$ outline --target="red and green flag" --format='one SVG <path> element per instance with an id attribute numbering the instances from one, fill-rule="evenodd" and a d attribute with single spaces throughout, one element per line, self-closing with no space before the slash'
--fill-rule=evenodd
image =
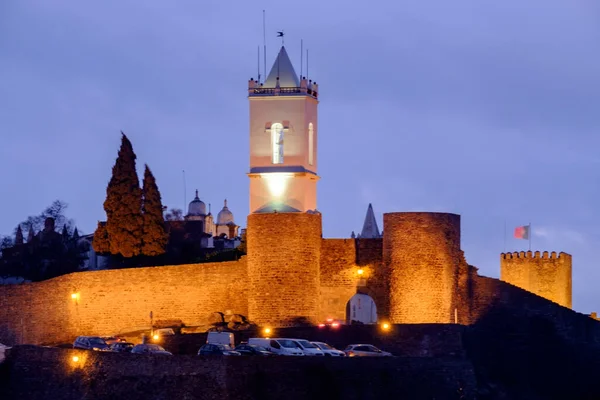
<path id="1" fill-rule="evenodd" d="M 522 226 L 515 228 L 514 235 L 515 238 L 520 239 L 524 239 L 526 240 L 530 238 L 530 225 L 525 225 L 527 226 Z"/>

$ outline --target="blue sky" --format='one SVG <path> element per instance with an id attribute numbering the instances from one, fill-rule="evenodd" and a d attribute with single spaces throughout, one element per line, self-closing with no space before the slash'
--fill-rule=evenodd
<path id="1" fill-rule="evenodd" d="M 262 45 L 262 9 L 267 9 L 268 68 L 279 47 L 276 30 L 285 30 L 288 53 L 299 70 L 300 38 L 310 53 L 309 75 L 320 85 L 318 203 L 326 237 L 349 237 L 351 230 L 360 230 L 368 203 L 372 202 L 381 228 L 383 211 L 444 211 L 462 214 L 462 243 L 468 262 L 479 267 L 482 275 L 499 276 L 499 253 L 504 250 L 504 223 L 508 226 L 507 250 L 527 250 L 527 242 L 510 238 L 514 226 L 533 223 L 533 250 L 565 251 L 574 255 L 574 308 L 583 312 L 600 311 L 596 282 L 600 281 L 595 249 L 600 248 L 600 217 L 597 211 L 600 193 L 600 112 L 600 3 L 594 0 L 546 0 L 483 2 L 476 0 L 412 0 L 360 3 L 336 1 L 156 1 L 110 0 L 83 2 L 74 0 L 0 1 L 0 167 L 3 172 L 0 233 L 10 234 L 19 221 L 39 212 L 57 198 L 69 203 L 68 214 L 86 234 L 105 216 L 102 205 L 123 129 L 135 146 L 140 174 L 145 162 L 153 169 L 166 206 L 184 208 L 182 169 L 186 171 L 188 202 L 197 187 L 203 200 L 218 210 L 226 197 L 238 223 L 244 227 L 248 206 L 248 127 L 247 80 L 257 74 L 257 46 Z"/>

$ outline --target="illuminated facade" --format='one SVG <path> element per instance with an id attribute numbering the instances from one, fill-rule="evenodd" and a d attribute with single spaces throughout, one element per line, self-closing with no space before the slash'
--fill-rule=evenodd
<path id="1" fill-rule="evenodd" d="M 297 75 L 284 47 L 282 47 L 265 82 L 261 83 L 251 78 L 248 85 L 248 95 L 250 106 L 250 171 L 248 175 L 250 179 L 250 213 L 279 212 L 305 212 L 316 211 L 316 185 L 319 178 L 317 174 L 317 151 L 318 125 L 317 121 L 318 91 L 317 84 Z"/>

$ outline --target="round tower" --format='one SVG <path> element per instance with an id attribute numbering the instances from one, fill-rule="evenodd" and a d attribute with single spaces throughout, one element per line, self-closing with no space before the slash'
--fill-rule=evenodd
<path id="1" fill-rule="evenodd" d="M 321 215 L 317 213 L 275 213 L 258 213 L 249 215 L 246 234 L 247 242 L 247 257 L 249 282 L 248 293 L 249 319 L 260 325 L 283 326 L 291 326 L 304 321 L 317 324 L 319 313 L 320 279 L 320 255 L 322 235 Z"/>
<path id="2" fill-rule="evenodd" d="M 390 289 L 390 319 L 392 323 L 454 323 L 455 303 L 458 281 L 459 268 L 462 254 L 460 248 L 460 216 L 455 214 L 419 212 L 408 212 L 404 213 L 384 213 L 384 231 L 383 250 L 384 262 L 389 269 Z"/>

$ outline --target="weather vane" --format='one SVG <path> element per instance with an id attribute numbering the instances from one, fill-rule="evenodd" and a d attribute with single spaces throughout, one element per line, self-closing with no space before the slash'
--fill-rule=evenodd
<path id="1" fill-rule="evenodd" d="M 282 31 L 278 31 L 277 33 L 277 37 L 281 37 L 282 39 L 282 47 L 284 44 L 284 32 Z"/>

